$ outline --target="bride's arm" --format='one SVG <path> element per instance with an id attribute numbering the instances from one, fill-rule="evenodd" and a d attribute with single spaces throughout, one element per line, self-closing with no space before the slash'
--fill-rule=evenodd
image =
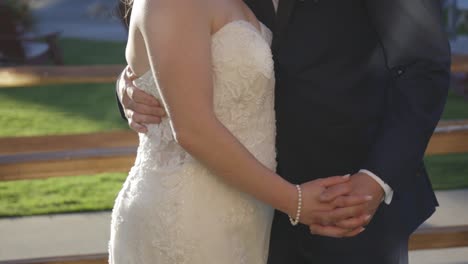
<path id="1" fill-rule="evenodd" d="M 145 10 L 147 14 L 138 14 L 142 21 L 137 21 L 145 42 L 150 59 L 151 68 L 158 82 L 163 98 L 163 102 L 171 119 L 176 140 L 184 149 L 210 169 L 214 173 L 236 188 L 252 195 L 286 213 L 294 214 L 297 206 L 297 192 L 295 187 L 261 164 L 249 152 L 220 122 L 215 115 L 213 107 L 213 89 L 211 57 L 211 24 L 210 7 L 202 4 L 206 1 L 182 0 L 161 0 L 157 1 L 145 1 L 146 7 L 138 8 L 138 12 Z"/>
<path id="2" fill-rule="evenodd" d="M 142 12 L 132 16 L 143 36 L 149 57 L 152 71 L 157 80 L 163 98 L 163 102 L 171 119 L 176 140 L 189 153 L 229 184 L 290 215 L 296 215 L 298 196 L 295 186 L 261 164 L 222 124 L 215 115 L 213 107 L 213 81 L 211 59 L 211 23 L 210 6 L 205 1 L 183 0 L 136 0 L 133 12 Z M 304 185 L 304 207 L 302 222 L 308 224 L 315 222 L 331 221 L 352 216 L 351 213 L 357 214 L 356 209 L 349 209 L 346 213 L 324 212 L 332 209 L 329 204 L 319 204 L 317 197 L 327 185 L 337 184 L 347 180 L 342 177 L 333 177 L 319 180 Z M 365 202 L 365 198 L 355 198 L 348 204 L 355 205 Z M 341 230 L 332 234 L 324 232 L 324 235 L 348 234 L 349 230 Z"/>

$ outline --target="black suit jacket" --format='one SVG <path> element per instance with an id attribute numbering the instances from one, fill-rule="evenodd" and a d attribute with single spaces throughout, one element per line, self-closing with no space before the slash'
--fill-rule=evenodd
<path id="1" fill-rule="evenodd" d="M 375 173 L 394 189 L 394 198 L 390 207 L 399 223 L 394 226 L 395 231 L 409 234 L 434 212 L 437 202 L 423 164 L 423 156 L 429 140 L 442 113 L 449 85 L 450 59 L 450 49 L 441 22 L 441 2 L 437 0 L 362 0 L 350 1 L 328 0 L 280 0 L 276 19 L 270 0 L 246 0 L 261 21 L 274 30 L 273 46 L 277 81 L 276 97 L 278 170 L 285 179 L 298 183 L 318 178 L 355 172 L 361 169 L 367 169 Z"/>

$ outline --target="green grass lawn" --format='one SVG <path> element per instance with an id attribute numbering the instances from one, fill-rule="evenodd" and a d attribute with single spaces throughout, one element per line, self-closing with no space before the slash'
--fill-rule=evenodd
<path id="1" fill-rule="evenodd" d="M 468 188 L 468 153 L 464 154 L 435 155 L 425 157 L 425 162 L 434 188 L 438 190 L 443 190 L 464 188 Z"/>
<path id="2" fill-rule="evenodd" d="M 0 137 L 80 133 L 112 130 L 119 129 L 127 129 L 127 124 L 121 120 L 115 104 L 114 84 L 90 85 L 81 85 L 51 86 L 45 86 L 26 88 L 0 89 Z M 115 197 L 120 189 L 125 178 L 126 174 L 100 174 L 58 178 L 54 178 L 43 180 L 30 180 L 6 182 L 0 182 L 0 217 L 72 212 L 108 210 L 112 208 Z M 65 39 L 61 41 L 66 63 L 83 65 L 124 63 L 124 43 L 107 42 L 69 39 Z M 468 154 L 430 156 L 425 159 L 435 188 L 440 189 L 468 188 Z M 451 92 L 443 119 L 468 119 L 468 102 Z"/>
<path id="3" fill-rule="evenodd" d="M 64 85 L 52 85 L 24 88 L 0 89 L 0 137 L 63 134 L 93 132 L 120 129 L 127 129 L 127 124 L 122 121 L 117 110 L 115 101 L 114 84 L 86 84 Z M 121 42 L 94 41 L 74 39 L 64 39 L 59 43 L 63 49 L 65 62 L 69 65 L 114 64 L 125 64 L 124 55 L 125 44 Z M 468 104 L 466 100 L 451 93 L 443 119 L 461 119 L 468 118 Z"/>
<path id="4" fill-rule="evenodd" d="M 0 217 L 45 214 L 69 212 L 108 210 L 112 208 L 114 200 L 124 181 L 126 176 L 125 174 L 118 174 L 109 173 L 89 176 L 81 176 L 57 178 L 52 178 L 40 180 L 29 180 L 5 182 L 0 182 Z"/>
<path id="5" fill-rule="evenodd" d="M 105 64 L 126 64 L 125 59 L 125 42 L 97 41 L 67 38 L 60 41 L 60 46 L 64 53 L 64 58 L 65 64 L 82 65 Z"/>
<path id="6" fill-rule="evenodd" d="M 43 86 L 31 88 L 22 88 L 6 89 L 0 90 L 0 136 L 4 137 L 13 136 L 24 136 L 81 133 L 120 129 L 126 129 L 128 126 L 121 118 L 118 112 L 115 99 L 114 89 L 114 85 L 110 84 L 75 84 L 64 87 L 60 86 Z"/>
<path id="7" fill-rule="evenodd" d="M 114 89 L 116 87 L 112 84 L 84 84 L 62 85 L 49 85 L 24 88 L 0 89 L 0 136 L 4 137 L 80 133 L 101 131 L 127 128 L 126 123 L 122 121 L 116 108 Z M 87 65 L 94 64 L 124 64 L 124 43 L 107 42 L 72 39 L 63 39 L 60 43 L 64 51 L 64 59 L 66 64 L 83 64 Z"/>
<path id="8" fill-rule="evenodd" d="M 443 120 L 464 119 L 468 119 L 468 100 L 467 100 L 462 97 L 457 95 L 452 92 L 450 92 L 448 97 L 446 106 L 442 118 Z"/>
<path id="9" fill-rule="evenodd" d="M 57 213 L 91 211 L 111 210 L 116 196 L 118 192 L 122 187 L 126 174 L 120 173 L 106 173 L 108 174 L 91 175 L 57 178 L 52 178 L 40 180 L 26 180 L 20 181 L 0 182 L 0 217 L 21 216 Z M 468 165 L 467 167 L 468 154 L 452 154 L 454 155 L 432 156 L 426 158 L 426 162 L 434 188 L 440 190 L 444 190 L 458 188 L 468 188 Z"/>

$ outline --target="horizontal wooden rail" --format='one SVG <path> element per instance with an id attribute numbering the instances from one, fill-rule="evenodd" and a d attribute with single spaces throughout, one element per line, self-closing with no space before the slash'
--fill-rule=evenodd
<path id="1" fill-rule="evenodd" d="M 0 264 L 108 264 L 108 256 L 107 252 L 102 254 L 83 255 L 69 256 L 52 257 L 42 258 L 26 259 L 20 260 L 16 260 L 0 261 Z"/>
<path id="2" fill-rule="evenodd" d="M 468 119 L 455 119 L 451 120 L 443 120 L 439 121 L 436 131 L 449 127 L 461 127 L 468 126 Z"/>
<path id="3" fill-rule="evenodd" d="M 124 68 L 124 65 L 94 65 L 90 66 L 34 66 L 8 67 L 0 68 L 0 88 L 23 87 L 51 84 L 65 84 L 88 83 L 111 83 L 116 81 L 118 76 Z"/>
<path id="4" fill-rule="evenodd" d="M 451 71 L 454 73 L 468 73 L 468 55 L 454 55 L 452 56 L 452 60 Z"/>
<path id="5" fill-rule="evenodd" d="M 61 84 L 84 83 L 105 83 L 114 82 L 119 74 L 125 66 L 123 65 L 95 65 L 91 66 L 32 66 L 10 67 L 5 67 L 0 69 L 0 88 L 17 87 L 25 87 L 49 84 Z M 452 65 L 451 70 L 453 73 L 464 74 L 462 73 L 468 74 L 468 55 L 454 55 L 452 58 Z"/>
<path id="6" fill-rule="evenodd" d="M 462 129 L 464 130 L 459 130 L 435 133 L 432 137 L 427 148 L 426 155 L 444 154 L 457 153 L 468 153 L 468 130 Z"/>
<path id="7" fill-rule="evenodd" d="M 0 164 L 0 181 L 14 180 L 33 179 L 67 176 L 85 175 L 109 172 L 128 172 L 134 163 L 135 159 L 134 150 L 131 154 L 119 153 L 113 153 L 106 155 L 94 155 L 74 157 L 65 155 L 60 159 L 42 160 L 27 160 L 23 162 L 18 162 L 8 163 L 4 158 Z"/>
<path id="8" fill-rule="evenodd" d="M 66 135 L 31 136 L 27 137 L 8 137 L 0 138 L 0 156 L 27 153 L 49 152 L 91 149 L 113 148 L 124 147 L 136 147 L 138 144 L 138 137 L 136 133 L 129 130 L 119 131 Z M 468 131 L 468 120 L 456 120 L 452 121 L 441 121 L 434 134 L 426 154 L 432 154 L 468 152 L 468 140 L 466 134 Z"/>
<path id="9" fill-rule="evenodd" d="M 60 151 L 109 148 L 124 147 L 136 147 L 138 143 L 138 137 L 136 133 L 131 131 L 114 131 L 112 132 L 90 133 L 85 134 L 69 135 L 36 136 L 28 137 L 20 137 L 0 138 L 0 156 L 5 155 L 10 155 L 26 153 L 51 152 Z"/>
<path id="10" fill-rule="evenodd" d="M 0 181 L 12 180 L 35 179 L 53 177 L 82 175 L 109 172 L 116 172 L 127 173 L 134 163 L 138 139 L 136 133 L 129 131 L 115 131 L 117 132 L 95 133 L 80 135 L 46 136 L 40 137 L 0 138 Z M 438 132 L 433 135 L 425 155 L 455 153 L 468 153 L 468 128 L 463 124 L 468 121 L 449 122 L 443 122 L 438 128 Z"/>
<path id="11" fill-rule="evenodd" d="M 434 249 L 438 249 L 460 247 L 468 247 L 468 226 L 464 226 L 444 227 L 437 227 L 421 228 L 417 230 L 415 234 L 413 234 L 410 240 L 409 246 L 410 250 Z"/>
<path id="12" fill-rule="evenodd" d="M 457 226 L 453 227 L 437 227 L 423 228 L 419 229 L 411 236 L 409 244 L 409 249 L 412 250 L 453 248 L 458 247 L 468 247 L 468 226 Z M 17 260 L 0 261 L 0 264 L 108 264 L 108 253 L 103 253 L 101 254 L 88 255 L 66 256 Z"/>

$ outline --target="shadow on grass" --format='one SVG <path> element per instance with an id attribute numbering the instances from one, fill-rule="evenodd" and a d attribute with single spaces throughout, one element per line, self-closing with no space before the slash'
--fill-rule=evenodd
<path id="1" fill-rule="evenodd" d="M 468 100 L 467 100 L 461 96 L 457 95 L 451 90 L 449 94 L 447 102 L 444 113 L 443 114 L 442 119 L 446 120 L 457 119 L 468 119 Z"/>
<path id="2" fill-rule="evenodd" d="M 63 51 L 65 64 L 70 65 L 85 65 L 108 64 L 126 64 L 125 55 L 125 50 L 126 42 L 99 41 L 85 40 L 79 39 L 67 38 L 60 40 L 60 46 Z"/>
<path id="3" fill-rule="evenodd" d="M 463 154 L 434 155 L 425 157 L 426 166 L 434 188 L 440 190 L 455 189 L 468 188 L 468 152 Z"/>
<path id="4" fill-rule="evenodd" d="M 121 119 L 116 103 L 114 85 L 112 84 L 92 84 L 88 85 L 84 84 L 63 86 L 59 85 L 24 88 L 7 89 L 0 91 L 0 123 L 3 123 L 1 131 L 1 136 L 29 135 L 75 133 L 92 132 L 108 130 L 123 129 L 129 128 L 127 123 Z"/>

